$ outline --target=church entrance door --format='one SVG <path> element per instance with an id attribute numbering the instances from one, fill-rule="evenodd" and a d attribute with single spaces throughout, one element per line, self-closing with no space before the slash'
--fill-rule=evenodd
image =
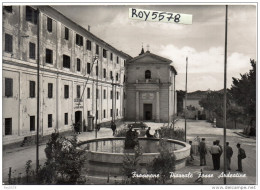
<path id="1" fill-rule="evenodd" d="M 144 104 L 143 107 L 143 116 L 144 120 L 152 120 L 152 104 Z"/>

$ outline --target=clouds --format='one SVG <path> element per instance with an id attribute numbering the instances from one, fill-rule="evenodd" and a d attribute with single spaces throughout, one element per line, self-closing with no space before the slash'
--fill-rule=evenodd
<path id="1" fill-rule="evenodd" d="M 177 84 L 177 89 L 184 89 L 185 84 L 186 62 L 186 57 L 188 57 L 188 80 L 189 86 L 188 91 L 203 90 L 211 89 L 212 90 L 218 90 L 223 88 L 224 62 L 224 51 L 223 47 L 212 47 L 205 51 L 198 52 L 194 48 L 187 46 L 179 48 L 171 44 L 165 46 L 161 46 L 161 50 L 159 52 L 160 55 L 168 58 L 172 60 L 173 64 L 176 69 L 178 73 Z M 239 74 L 247 72 L 251 69 L 250 61 L 250 57 L 246 55 L 240 53 L 234 52 L 229 55 L 227 61 L 227 85 L 229 88 L 232 82 L 232 77 L 239 77 Z"/>
<path id="2" fill-rule="evenodd" d="M 91 25 L 91 32 L 116 48 L 134 57 L 140 53 L 142 43 L 144 43 L 144 49 L 148 43 L 152 53 L 171 59 L 178 73 L 177 80 L 177 89 L 184 89 L 185 81 L 185 73 L 186 57 L 189 56 L 188 78 L 189 82 L 188 91 L 203 90 L 218 90 L 223 88 L 224 56 L 225 12 L 225 5 L 203 5 L 199 4 L 191 5 L 186 4 L 184 5 L 139 5 L 135 5 L 128 5 L 106 6 L 102 5 L 88 6 L 64 6 L 55 6 L 65 15 L 84 27 Z M 232 77 L 239 77 L 239 73 L 246 73 L 251 69 L 250 58 L 256 59 L 256 6 L 243 4 L 239 5 L 228 5 L 228 48 L 227 71 L 227 85 L 229 88 L 232 82 Z M 129 8 L 135 8 L 189 14 L 193 14 L 193 25 L 186 25 L 132 20 L 128 18 L 128 14 Z"/>

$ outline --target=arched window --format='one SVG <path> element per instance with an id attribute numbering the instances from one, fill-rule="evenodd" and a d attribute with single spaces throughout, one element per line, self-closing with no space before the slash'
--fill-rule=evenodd
<path id="1" fill-rule="evenodd" d="M 151 71 L 150 70 L 146 70 L 145 73 L 145 79 L 151 79 Z"/>

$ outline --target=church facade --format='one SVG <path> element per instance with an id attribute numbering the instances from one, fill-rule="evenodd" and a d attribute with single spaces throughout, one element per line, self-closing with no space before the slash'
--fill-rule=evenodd
<path id="1" fill-rule="evenodd" d="M 170 122 L 171 122 L 176 112 L 176 104 L 175 81 L 175 77 L 177 73 L 173 65 L 171 60 L 162 57 L 154 54 L 149 51 L 144 52 L 142 48 L 142 52 L 136 57 L 128 61 L 126 65 L 126 95 L 127 93 L 126 103 L 125 120 L 138 121 Z"/>

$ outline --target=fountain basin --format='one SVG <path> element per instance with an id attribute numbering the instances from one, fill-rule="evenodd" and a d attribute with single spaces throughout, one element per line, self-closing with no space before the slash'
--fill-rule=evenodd
<path id="1" fill-rule="evenodd" d="M 102 138 L 85 141 L 78 144 L 82 147 L 87 148 L 86 153 L 87 151 L 88 161 L 87 166 L 88 172 L 94 175 L 99 174 L 108 175 L 106 174 L 122 175 L 122 165 L 124 158 L 124 153 L 127 152 L 131 156 L 135 155 L 132 150 L 129 151 L 124 149 L 124 145 L 125 137 L 116 137 L 114 138 Z M 178 170 L 185 167 L 187 157 L 189 157 L 190 153 L 190 145 L 187 143 L 178 140 L 168 139 L 166 145 L 168 150 L 174 153 L 176 157 L 176 164 L 175 169 Z M 142 151 L 143 153 L 141 157 L 139 162 L 141 166 L 145 168 L 146 165 L 152 162 L 154 158 L 158 157 L 160 153 L 158 152 L 159 144 L 159 139 L 149 138 L 139 138 L 139 144 L 143 147 Z"/>

